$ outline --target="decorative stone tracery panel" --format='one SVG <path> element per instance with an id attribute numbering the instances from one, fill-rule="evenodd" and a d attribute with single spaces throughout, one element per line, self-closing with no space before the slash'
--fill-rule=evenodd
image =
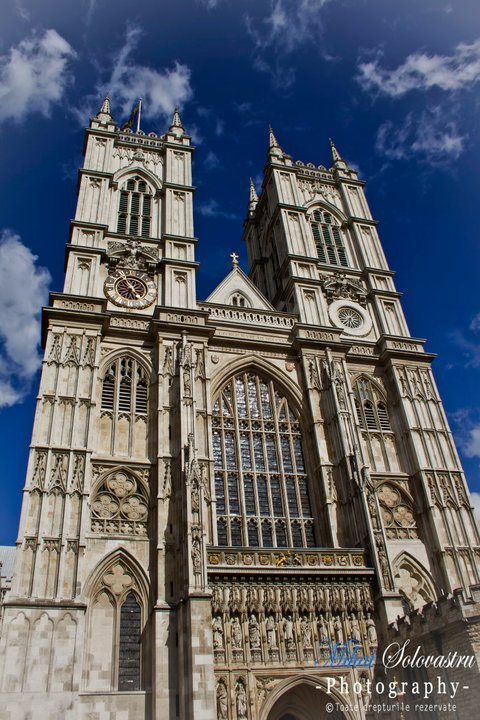
<path id="1" fill-rule="evenodd" d="M 124 534 L 145 537 L 147 533 L 148 507 L 148 490 L 143 481 L 130 470 L 125 468 L 116 468 L 104 476 L 97 485 L 96 489 L 92 495 L 91 510 L 91 528 L 93 532 L 111 534 Z"/>

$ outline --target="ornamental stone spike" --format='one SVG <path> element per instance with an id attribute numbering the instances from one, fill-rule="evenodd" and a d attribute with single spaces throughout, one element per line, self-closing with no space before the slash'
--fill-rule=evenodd
<path id="1" fill-rule="evenodd" d="M 329 140 L 331 150 L 332 160 L 334 164 L 339 163 L 343 163 L 341 164 L 346 165 L 345 161 L 343 159 L 337 149 L 332 139 L 330 137 Z"/>
<path id="2" fill-rule="evenodd" d="M 250 188 L 249 203 L 249 207 L 251 210 L 255 209 L 256 205 L 258 201 L 258 196 L 252 178 L 250 178 Z"/>
<path id="3" fill-rule="evenodd" d="M 269 125 L 269 155 L 272 156 L 283 157 L 284 153 L 276 138 L 271 125 Z"/>
<path id="4" fill-rule="evenodd" d="M 96 117 L 102 120 L 108 119 L 112 119 L 110 103 L 109 95 L 107 94 L 104 99 L 101 107 Z"/>
<path id="5" fill-rule="evenodd" d="M 170 133 L 175 128 L 179 128 L 183 130 L 184 130 L 184 128 L 181 121 L 178 107 L 175 107 L 174 113 L 173 114 L 172 123 L 170 127 Z"/>

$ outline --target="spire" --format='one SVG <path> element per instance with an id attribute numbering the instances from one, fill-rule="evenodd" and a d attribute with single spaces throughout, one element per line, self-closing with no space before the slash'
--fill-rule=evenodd
<path id="1" fill-rule="evenodd" d="M 99 111 L 96 116 L 96 118 L 102 121 L 111 121 L 112 119 L 110 104 L 110 99 L 108 93 L 104 99 L 101 107 Z"/>
<path id="2" fill-rule="evenodd" d="M 331 150 L 332 158 L 332 160 L 335 167 L 338 163 L 342 163 L 345 168 L 346 164 L 339 153 L 332 139 L 330 137 L 329 141 Z"/>
<path id="3" fill-rule="evenodd" d="M 258 201 L 258 197 L 252 178 L 250 178 L 250 203 L 255 203 Z"/>
<path id="4" fill-rule="evenodd" d="M 269 125 L 269 146 L 268 153 L 269 157 L 285 158 L 285 154 L 282 148 L 279 144 L 272 129 L 271 125 Z"/>
<path id="5" fill-rule="evenodd" d="M 248 211 L 250 216 L 253 216 L 258 202 L 258 197 L 252 178 L 250 178 L 250 191 Z"/>
<path id="6" fill-rule="evenodd" d="M 275 136 L 271 125 L 269 125 L 269 148 L 270 150 L 274 148 L 282 150 L 281 149 Z"/>
<path id="7" fill-rule="evenodd" d="M 175 132 L 175 128 L 180 129 L 184 132 L 184 128 L 181 121 L 178 107 L 176 107 L 173 114 L 172 123 L 170 127 L 169 132 Z"/>

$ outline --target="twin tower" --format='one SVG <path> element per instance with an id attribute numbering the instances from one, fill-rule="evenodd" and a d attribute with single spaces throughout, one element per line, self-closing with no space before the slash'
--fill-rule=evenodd
<path id="1" fill-rule="evenodd" d="M 313 720 L 370 717 L 371 680 L 406 681 L 407 699 L 412 678 L 435 682 L 439 669 L 384 671 L 382 650 L 394 641 L 432 655 L 479 655 L 479 537 L 465 480 L 422 340 L 411 338 L 361 182 L 332 145 L 331 168 L 295 161 L 280 147 L 272 130 L 260 196 L 252 185 L 244 230 L 249 262 L 248 277 L 237 264 L 205 301 L 197 300 L 190 140 L 176 111 L 165 135 L 120 129 L 113 120 L 108 97 L 87 130 L 76 212 L 68 242 L 65 284 L 44 312 L 45 350 L 22 509 L 13 582 L 3 606 L 0 667 L 1 720 L 45 720 Z M 442 717 L 474 717 L 478 701 L 478 666 L 443 670 L 442 680 L 461 682 L 456 711 Z M 355 648 L 356 663 L 332 668 L 332 645 L 340 651 Z"/>

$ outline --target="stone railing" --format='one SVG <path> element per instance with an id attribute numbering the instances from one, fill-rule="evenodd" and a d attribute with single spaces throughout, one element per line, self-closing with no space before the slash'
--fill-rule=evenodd
<path id="1" fill-rule="evenodd" d="M 224 307 L 211 307 L 205 306 L 209 312 L 210 318 L 217 320 L 252 325 L 257 325 L 274 327 L 287 329 L 293 327 L 296 321 L 294 317 L 277 314 L 271 314 L 264 312 L 235 307 L 228 308 Z"/>

